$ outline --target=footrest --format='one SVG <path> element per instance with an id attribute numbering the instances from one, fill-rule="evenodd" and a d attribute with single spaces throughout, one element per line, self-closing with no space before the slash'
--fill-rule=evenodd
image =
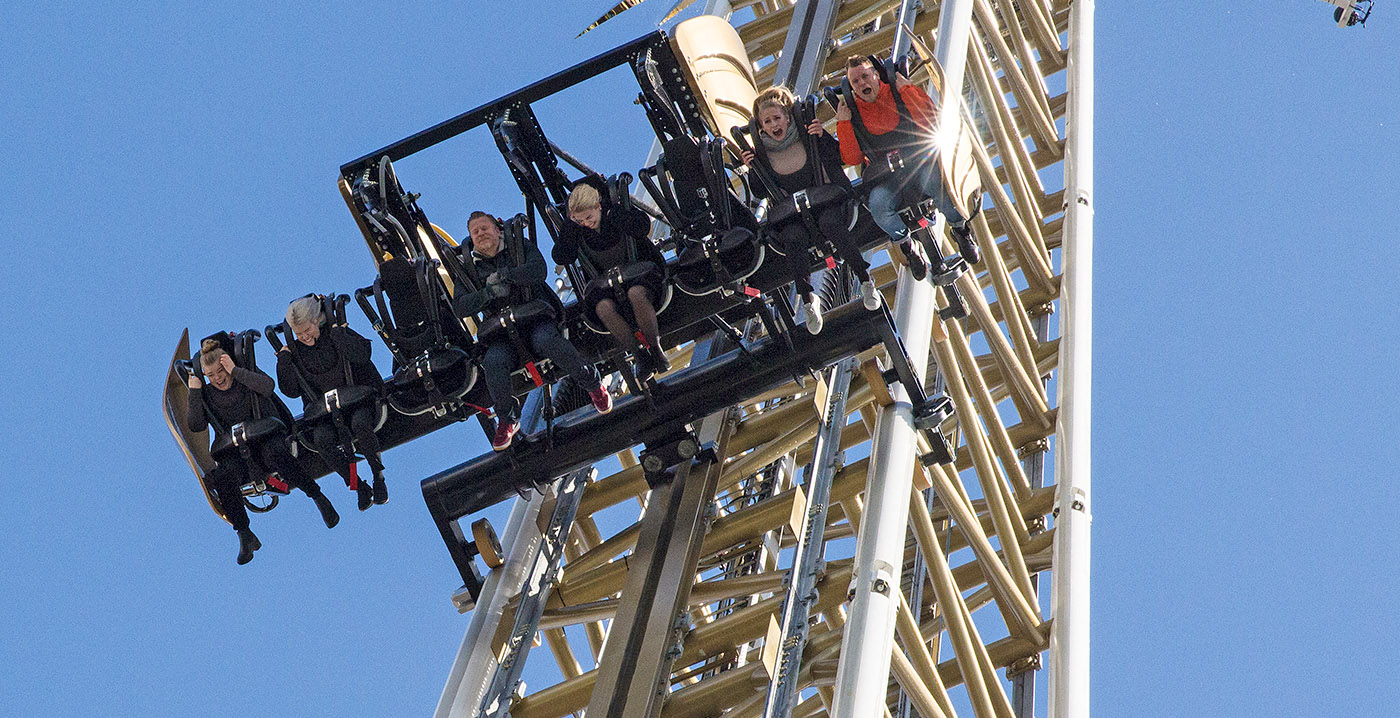
<path id="1" fill-rule="evenodd" d="M 950 285 L 945 288 L 945 296 L 948 302 L 948 306 L 939 310 L 939 318 L 945 321 L 964 318 L 968 315 L 967 303 L 958 290 Z"/>
<path id="2" fill-rule="evenodd" d="M 941 268 L 936 262 L 930 276 L 934 284 L 941 286 L 951 286 L 964 273 L 970 268 L 967 262 L 962 256 L 955 254 L 942 259 Z"/>

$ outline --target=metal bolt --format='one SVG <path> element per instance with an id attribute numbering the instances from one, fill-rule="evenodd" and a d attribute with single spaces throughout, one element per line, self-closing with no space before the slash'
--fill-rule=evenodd
<path id="1" fill-rule="evenodd" d="M 873 583 L 873 587 L 874 591 L 883 595 L 888 595 L 889 591 L 889 585 L 886 580 L 877 578 Z"/>

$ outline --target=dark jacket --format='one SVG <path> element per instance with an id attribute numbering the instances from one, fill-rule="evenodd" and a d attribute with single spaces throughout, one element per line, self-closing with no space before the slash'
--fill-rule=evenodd
<path id="1" fill-rule="evenodd" d="M 825 131 L 817 137 L 817 153 L 829 183 L 841 186 L 847 190 L 851 189 L 851 184 L 844 172 L 839 142 Z M 762 140 L 758 137 L 755 149 L 755 160 L 762 163 L 771 173 L 771 167 L 768 163 L 767 154 L 762 148 Z M 805 175 L 809 177 L 815 177 L 813 161 L 809 151 L 805 166 L 793 175 Z M 762 182 L 752 182 L 754 192 L 759 198 L 778 199 L 769 196 L 769 192 Z M 791 192 L 820 184 L 814 181 L 806 187 L 783 187 Z M 782 176 L 773 173 L 781 185 L 786 185 Z M 804 132 L 805 128 L 794 128 Z"/>
<path id="2" fill-rule="evenodd" d="M 462 260 L 472 262 L 482 285 L 481 289 L 458 296 L 453 302 L 454 308 L 462 317 L 482 312 L 489 316 L 532 300 L 540 299 L 550 303 L 554 309 L 556 318 L 562 316 L 562 305 L 547 283 L 547 266 L 541 253 L 534 243 L 523 237 L 509 238 L 501 236 L 502 247 L 494 257 L 486 257 L 468 248 L 464 248 Z M 497 297 L 485 286 L 487 277 L 496 272 L 507 284 L 510 291 L 505 297 Z"/>
<path id="3" fill-rule="evenodd" d="M 191 432 L 204 431 L 212 422 L 216 439 L 226 433 L 233 425 L 253 419 L 258 415 L 264 417 L 277 416 L 272 399 L 274 387 L 273 379 L 261 371 L 235 367 L 232 372 L 233 382 L 228 390 L 220 390 L 205 381 L 201 388 L 189 390 L 187 408 L 187 424 Z M 206 400 L 213 415 L 212 420 L 206 413 Z"/>
<path id="4" fill-rule="evenodd" d="M 610 268 L 634 261 L 648 261 L 665 268 L 665 257 L 650 239 L 651 218 L 639 209 L 631 206 L 621 207 L 607 200 L 606 187 L 602 187 L 599 194 L 604 198 L 600 226 L 596 231 L 566 219 L 552 251 L 552 258 L 556 264 L 566 265 L 579 262 L 589 274 L 606 272 Z M 623 260 L 609 262 L 608 258 Z"/>
<path id="5" fill-rule="evenodd" d="M 320 339 L 312 347 L 295 340 L 288 342 L 288 350 L 277 353 L 277 383 L 282 393 L 289 397 L 301 397 L 304 401 L 317 399 L 329 390 L 351 385 L 377 387 L 382 385 L 382 378 L 371 360 L 372 346 L 369 340 L 347 327 L 332 326 L 323 329 Z M 296 373 L 299 366 L 313 396 L 304 396 Z M 348 359 L 350 376 L 347 382 L 345 363 Z"/>

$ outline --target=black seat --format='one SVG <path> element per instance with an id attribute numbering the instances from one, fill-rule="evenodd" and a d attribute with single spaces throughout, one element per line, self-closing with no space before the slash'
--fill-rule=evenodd
<path id="1" fill-rule="evenodd" d="M 304 411 L 294 430 L 301 446 L 313 452 L 318 452 L 310 437 L 310 428 L 327 420 L 336 423 L 338 428 L 349 425 L 343 418 L 343 413 L 370 403 L 375 407 L 376 418 L 374 427 L 376 431 L 384 425 L 388 415 L 388 406 L 380 400 L 380 390 L 376 387 L 354 385 L 328 391 L 315 398 L 301 369 L 297 367 L 296 372 L 301 388 Z M 321 328 L 323 335 L 327 334 L 331 326 L 347 322 L 345 308 L 350 296 L 343 295 L 315 295 L 322 301 L 324 318 Z M 285 321 L 265 327 L 264 336 L 276 351 L 296 340 L 293 332 Z M 348 441 L 349 432 L 347 428 L 338 432 Z"/>
<path id="2" fill-rule="evenodd" d="M 830 239 L 823 236 L 817 223 L 817 215 L 826 208 L 846 203 L 849 207 L 848 231 L 855 227 L 861 205 L 852 201 L 852 193 L 846 186 L 830 183 L 812 187 L 793 193 L 784 191 L 765 160 L 754 165 L 749 169 L 764 186 L 769 197 L 766 211 L 762 212 L 760 223 L 769 250 L 782 255 L 787 254 L 781 241 L 776 241 L 776 230 L 792 222 L 802 222 L 813 239 L 811 250 L 815 260 L 833 257 L 835 248 Z M 802 140 L 810 157 L 819 157 L 815 138 L 805 132 L 805 128 L 816 118 L 815 106 L 817 102 L 816 95 L 810 95 L 788 108 L 795 131 L 803 130 Z M 767 157 L 758 138 L 761 131 L 758 116 L 753 116 L 748 126 L 737 126 L 731 129 L 731 134 L 742 150 L 753 153 L 761 159 Z"/>
<path id="3" fill-rule="evenodd" d="M 732 192 L 723 162 L 723 140 L 718 138 L 695 139 L 687 134 L 664 141 L 662 156 L 655 166 L 642 169 L 639 174 L 644 186 L 672 226 L 678 257 L 673 276 L 676 286 L 688 294 L 701 296 L 718 291 L 733 293 L 744 291 L 743 282 L 761 267 L 764 259 L 764 247 L 759 238 L 757 222 L 749 208 Z"/>
<path id="4" fill-rule="evenodd" d="M 620 307 L 627 304 L 623 288 L 637 281 L 646 270 L 643 266 L 630 265 L 603 272 L 593 265 L 587 255 L 587 249 L 580 247 L 579 260 L 565 268 L 576 297 L 583 301 L 589 293 L 589 287 L 607 287 Z M 595 176 L 586 177 L 578 181 L 589 183 L 600 189 L 600 197 L 614 207 L 619 208 L 630 206 L 632 202 L 629 186 L 633 178 L 630 174 L 623 172 L 605 179 Z M 660 268 L 662 272 L 660 283 L 660 295 L 657 301 L 656 313 L 659 317 L 670 304 L 674 294 L 670 273 L 670 265 L 660 256 Z M 589 309 L 579 312 L 581 321 L 586 328 L 599 335 L 607 335 L 608 331 Z M 561 218 L 567 215 L 567 203 L 562 203 L 553 209 Z"/>
<path id="5" fill-rule="evenodd" d="M 250 510 L 259 513 L 269 511 L 277 505 L 278 497 L 289 493 L 290 488 L 277 473 L 262 465 L 253 449 L 268 441 L 283 441 L 288 443 L 288 449 L 294 458 L 298 454 L 296 442 L 290 440 L 291 434 L 289 427 L 295 427 L 293 415 L 281 398 L 274 393 L 268 400 L 268 404 L 259 403 L 259 408 L 269 404 L 272 412 L 228 427 L 219 426 L 217 417 L 210 407 L 206 396 L 206 416 L 216 429 L 216 437 L 210 448 L 210 455 L 216 460 L 236 454 L 242 458 L 247 469 L 246 480 L 239 486 L 245 506 Z M 234 334 L 220 332 L 212 336 L 233 360 L 236 367 L 256 370 L 255 345 L 262 335 L 252 329 Z M 190 364 L 189 371 L 196 371 L 201 364 L 197 353 Z"/>
<path id="6" fill-rule="evenodd" d="M 356 301 L 394 357 L 393 372 L 386 382 L 386 400 L 398 413 L 416 415 L 431 411 L 438 417 L 463 408 L 462 399 L 472 390 L 478 375 L 477 367 L 470 361 L 473 340 L 459 319 L 446 308 L 441 285 L 436 274 L 437 262 L 425 259 L 411 260 L 396 256 L 380 264 L 380 275 L 371 287 L 358 289 L 355 294 Z"/>

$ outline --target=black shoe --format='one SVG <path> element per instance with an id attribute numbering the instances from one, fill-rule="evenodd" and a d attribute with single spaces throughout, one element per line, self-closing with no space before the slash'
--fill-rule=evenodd
<path id="1" fill-rule="evenodd" d="M 261 544 L 257 537 L 252 533 L 250 529 L 245 528 L 236 531 L 240 542 L 240 551 L 237 557 L 237 561 L 238 565 L 244 565 L 250 562 L 253 558 L 255 551 L 261 548 Z"/>
<path id="2" fill-rule="evenodd" d="M 635 352 L 632 367 L 632 371 L 639 382 L 645 382 L 656 374 L 654 362 L 645 349 L 638 348 Z"/>
<path id="3" fill-rule="evenodd" d="M 372 486 L 372 500 L 374 504 L 385 504 L 388 500 L 387 486 L 381 470 L 374 470 L 374 478 Z"/>
<path id="4" fill-rule="evenodd" d="M 910 272 L 916 281 L 923 281 L 927 275 L 927 264 L 922 254 L 921 248 L 911 238 L 906 238 L 898 245 L 905 258 Z"/>
<path id="5" fill-rule="evenodd" d="M 334 528 L 338 523 L 340 518 L 334 507 L 328 498 L 324 493 L 318 492 L 310 496 L 316 505 L 327 528 Z"/>
<path id="6" fill-rule="evenodd" d="M 980 262 L 980 251 L 969 224 L 962 227 L 952 227 L 950 231 L 962 257 L 970 265 L 974 265 Z"/>
<path id="7" fill-rule="evenodd" d="M 366 511 L 373 503 L 373 496 L 372 489 L 369 483 L 363 480 L 359 480 L 356 487 L 358 501 L 357 506 L 359 511 Z"/>
<path id="8" fill-rule="evenodd" d="M 657 374 L 665 373 L 670 370 L 671 366 L 664 350 L 659 346 L 654 343 L 648 348 L 648 355 L 652 367 Z"/>

